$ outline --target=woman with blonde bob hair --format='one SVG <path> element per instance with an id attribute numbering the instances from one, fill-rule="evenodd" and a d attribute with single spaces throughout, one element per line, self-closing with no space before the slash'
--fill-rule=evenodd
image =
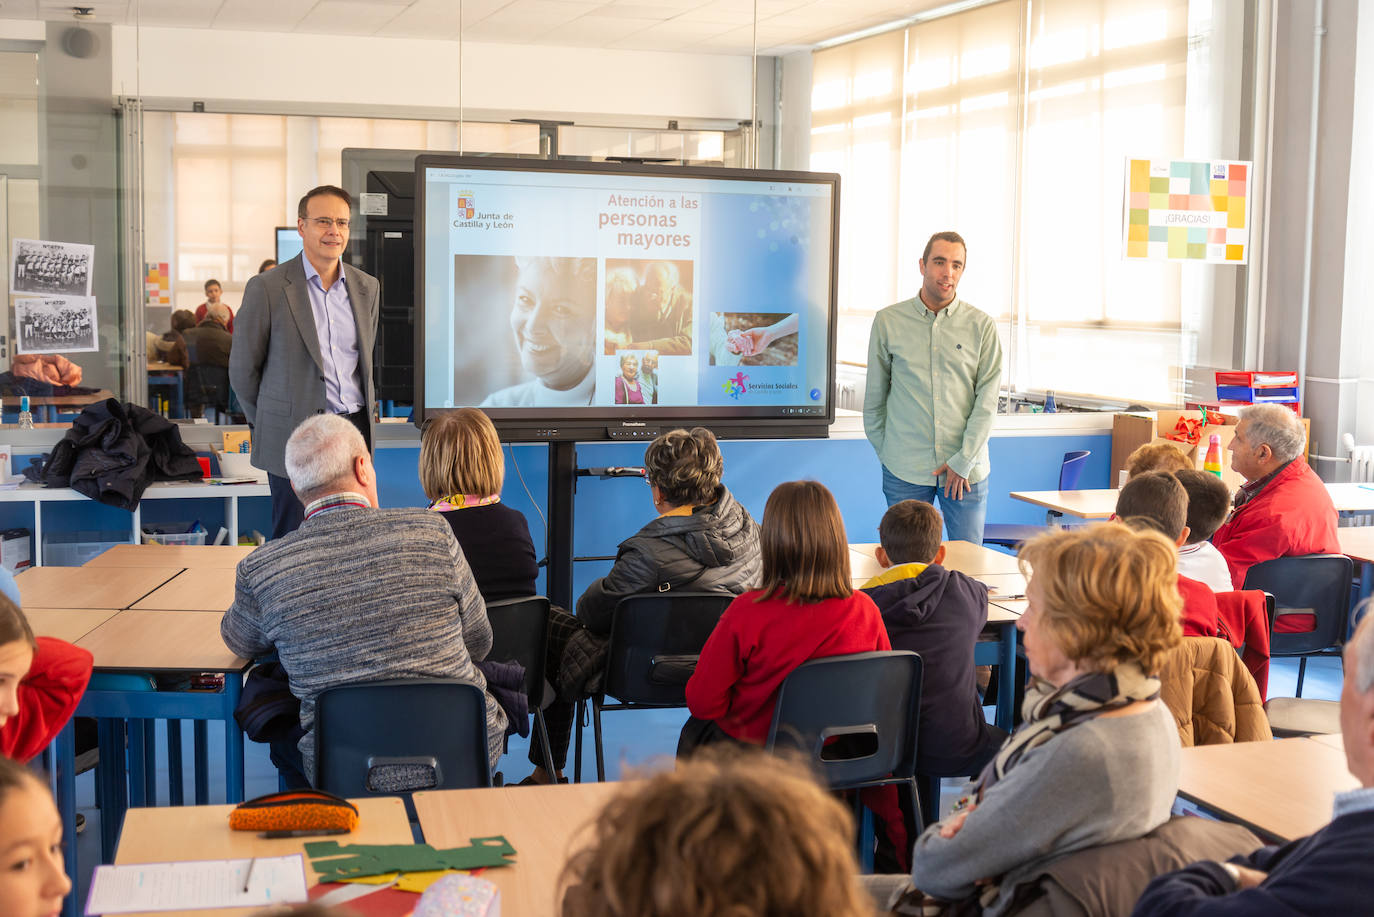
<path id="1" fill-rule="evenodd" d="M 697 666 L 685 689 L 691 717 L 682 730 L 677 753 L 683 758 L 702 745 L 727 742 L 761 745 L 766 741 L 780 685 L 792 671 L 810 659 L 891 648 L 878 607 L 867 594 L 852 589 L 844 523 L 832 494 L 817 481 L 795 481 L 780 484 L 767 499 L 761 530 L 762 587 L 739 596 L 728 607 L 702 649 Z"/>
<path id="2" fill-rule="evenodd" d="M 981 774 L 973 803 L 928 828 L 914 846 L 911 884 L 897 912 L 925 896 L 952 901 L 978 895 L 985 915 L 1006 911 L 1018 883 L 1035 875 L 1047 862 L 1073 851 L 1140 837 L 1167 821 L 1178 786 L 1180 746 L 1172 715 L 1159 699 L 1159 672 L 1167 655 L 1182 641 L 1174 546 L 1159 534 L 1109 523 L 1039 535 L 1023 545 L 1019 560 L 1028 580 L 1028 607 L 1018 621 L 1032 678 L 1023 705 L 1024 721 Z"/>
<path id="3" fill-rule="evenodd" d="M 486 414 L 475 408 L 463 408 L 440 414 L 427 423 L 423 432 L 419 460 L 419 477 L 432 510 L 442 514 L 451 527 L 473 573 L 484 601 L 535 595 L 538 571 L 535 552 L 524 515 L 500 502 L 504 478 L 504 455 L 495 428 Z"/>
<path id="4" fill-rule="evenodd" d="M 706 915 L 817 917 L 867 917 L 873 909 L 857 884 L 857 865 L 852 852 L 853 822 L 848 812 L 800 767 L 757 751 L 726 756 L 704 754 L 672 771 L 630 783 L 610 801 L 593 824 L 588 842 L 570 858 L 562 873 L 560 917 L 700 917 Z"/>

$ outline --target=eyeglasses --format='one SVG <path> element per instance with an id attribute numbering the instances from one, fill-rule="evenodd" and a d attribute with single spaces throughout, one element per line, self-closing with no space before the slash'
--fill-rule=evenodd
<path id="1" fill-rule="evenodd" d="M 309 221 L 322 231 L 327 231 L 335 226 L 341 231 L 347 231 L 351 221 L 347 218 L 337 219 L 333 219 L 325 217 L 309 218 Z"/>

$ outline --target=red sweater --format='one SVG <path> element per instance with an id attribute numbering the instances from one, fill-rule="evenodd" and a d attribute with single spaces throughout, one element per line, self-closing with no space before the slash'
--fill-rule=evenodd
<path id="1" fill-rule="evenodd" d="M 1342 554 L 1337 537 L 1337 512 L 1323 483 L 1302 458 L 1297 458 L 1284 468 L 1252 498 L 1236 509 L 1212 537 L 1212 542 L 1226 560 L 1236 589 L 1243 589 L 1247 570 L 1254 564 L 1279 557 L 1312 554 Z"/>
<path id="2" fill-rule="evenodd" d="M 1224 636 L 1219 629 L 1219 609 L 1216 595 L 1206 584 L 1179 574 L 1177 578 L 1177 585 L 1184 602 L 1184 606 L 1181 613 L 1181 624 L 1184 636 L 1196 636 L 1211 637 Z"/>
<path id="3" fill-rule="evenodd" d="M 0 754 L 24 764 L 37 756 L 58 734 L 74 713 L 90 679 L 94 659 L 90 652 L 55 638 L 37 637 L 38 648 L 29 671 L 18 687 L 18 712 L 0 727 Z"/>
<path id="4" fill-rule="evenodd" d="M 698 718 L 716 721 L 723 731 L 737 739 L 758 744 L 766 742 L 779 689 L 787 675 L 810 659 L 891 648 L 881 614 L 871 598 L 858 590 L 846 598 L 829 599 L 809 605 L 791 604 L 776 598 L 755 601 L 763 594 L 757 590 L 741 594 L 727 608 L 702 650 L 695 672 L 686 686 L 686 699 L 691 713 Z"/>

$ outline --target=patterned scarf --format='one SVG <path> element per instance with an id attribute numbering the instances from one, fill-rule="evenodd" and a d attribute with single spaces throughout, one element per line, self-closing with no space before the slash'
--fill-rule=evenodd
<path id="1" fill-rule="evenodd" d="M 987 790 L 1015 766 L 1026 752 L 1045 743 L 1058 734 L 1109 711 L 1123 708 L 1137 702 L 1157 699 L 1161 688 L 1159 678 L 1145 676 L 1138 663 L 1127 662 L 1108 672 L 1091 672 L 1080 675 L 1059 688 L 1035 678 L 1027 688 L 1022 710 L 1024 720 L 1021 726 L 1006 742 L 981 774 L 977 794 L 980 801 Z"/>
<path id="2" fill-rule="evenodd" d="M 458 493 L 447 496 L 432 502 L 429 507 L 430 511 L 443 512 L 493 504 L 500 502 L 500 495 L 496 494 L 484 496 L 471 495 Z"/>

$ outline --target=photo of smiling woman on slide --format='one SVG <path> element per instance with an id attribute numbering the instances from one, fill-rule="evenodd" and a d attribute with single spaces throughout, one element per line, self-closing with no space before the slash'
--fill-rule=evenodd
<path id="1" fill-rule="evenodd" d="M 456 322 L 455 327 L 455 404 L 488 407 L 558 406 L 590 405 L 596 388 L 592 368 L 596 345 L 597 266 L 595 259 L 497 256 L 459 256 L 455 265 Z"/>

